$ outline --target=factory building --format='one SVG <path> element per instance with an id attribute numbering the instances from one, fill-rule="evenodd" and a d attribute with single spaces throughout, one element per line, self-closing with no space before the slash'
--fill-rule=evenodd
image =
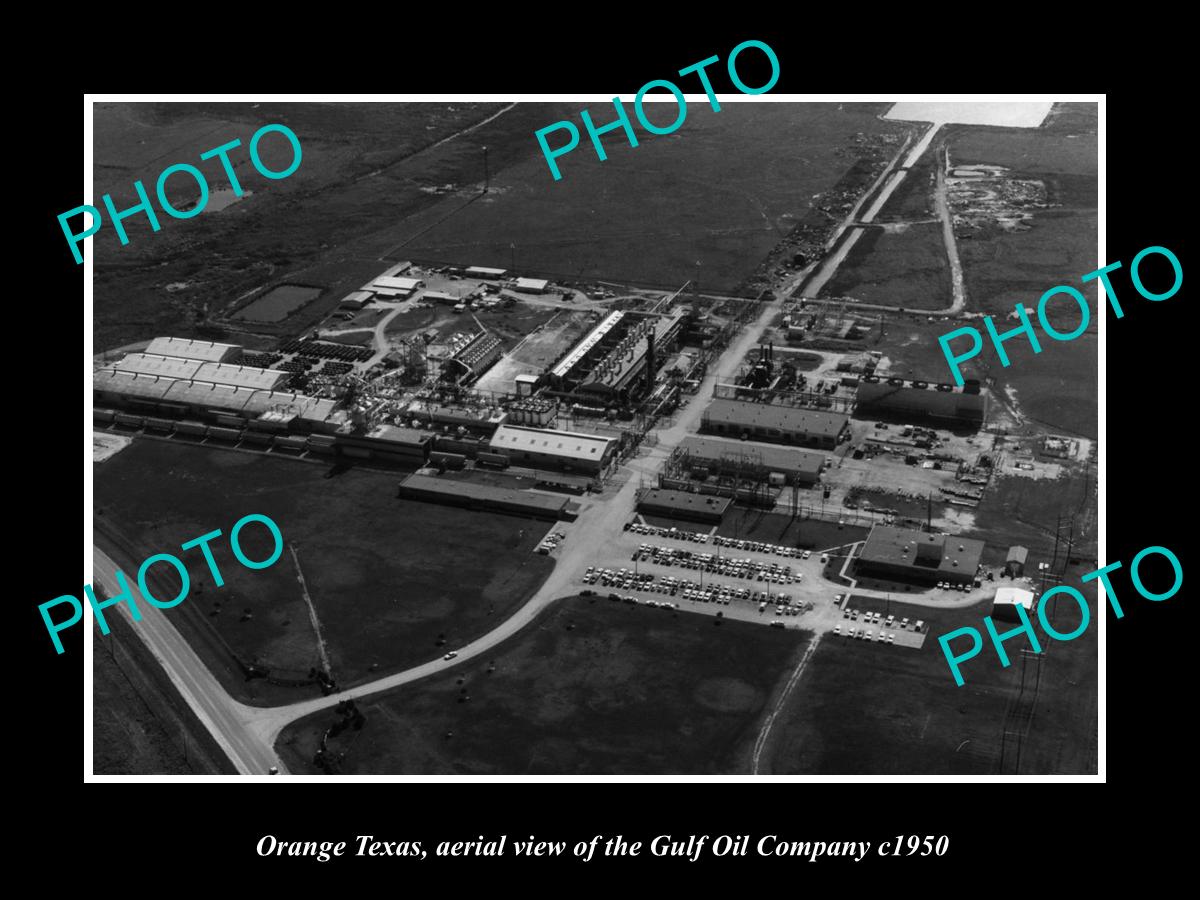
<path id="1" fill-rule="evenodd" d="M 547 280 L 518 277 L 512 286 L 513 290 L 524 293 L 542 294 L 546 292 L 550 284 Z"/>
<path id="2" fill-rule="evenodd" d="M 876 417 L 887 416 L 920 421 L 929 420 L 950 421 L 976 425 L 983 424 L 985 412 L 985 398 L 979 391 L 978 382 L 968 382 L 962 386 L 866 375 L 857 387 L 857 411 L 859 415 Z"/>
<path id="3" fill-rule="evenodd" d="M 177 357 L 208 362 L 233 362 L 240 358 L 244 350 L 240 345 L 222 344 L 205 341 L 168 337 L 159 337 L 151 341 L 144 353 L 153 355 Z"/>
<path id="4" fill-rule="evenodd" d="M 464 275 L 469 278 L 475 278 L 487 280 L 498 280 L 506 276 L 508 270 L 487 267 L 471 266 L 465 270 Z"/>
<path id="5" fill-rule="evenodd" d="M 211 419 L 238 419 L 243 423 L 260 418 L 270 418 L 284 423 L 293 430 L 310 431 L 329 430 L 334 426 L 329 422 L 337 407 L 337 401 L 310 397 L 285 391 L 258 390 L 231 385 L 101 369 L 93 378 L 93 392 L 96 403 L 150 410 L 175 418 L 191 415 Z"/>
<path id="6" fill-rule="evenodd" d="M 607 466 L 615 449 L 616 439 L 593 435 L 504 424 L 497 429 L 490 442 L 491 452 L 505 454 L 513 465 L 598 474 Z"/>
<path id="7" fill-rule="evenodd" d="M 123 358 L 104 367 L 108 370 L 137 374 L 160 376 L 173 379 L 191 379 L 204 362 L 199 360 L 144 353 L 129 353 Z"/>
<path id="8" fill-rule="evenodd" d="M 432 427 L 436 425 L 446 429 L 458 429 L 491 436 L 497 427 L 506 420 L 506 414 L 499 407 L 487 407 L 473 408 L 454 406 L 431 405 L 421 401 L 414 401 L 403 414 L 405 418 L 410 420 L 414 427 Z"/>
<path id="9" fill-rule="evenodd" d="M 386 276 L 380 276 L 365 288 L 378 296 L 395 299 L 405 299 L 424 286 L 425 282 L 420 279 L 408 277 Z"/>
<path id="10" fill-rule="evenodd" d="M 263 391 L 273 391 L 278 389 L 290 378 L 287 371 L 223 363 L 204 363 L 198 368 L 193 380 L 212 382 Z"/>
<path id="11" fill-rule="evenodd" d="M 268 414 L 294 428 L 305 431 L 328 430 L 335 426 L 329 421 L 337 407 L 336 401 L 319 399 L 281 390 L 289 375 L 285 371 L 237 364 L 243 353 L 240 346 L 171 338 L 155 338 L 144 353 L 131 353 L 95 372 L 93 376 L 93 393 L 97 403 L 149 410 L 174 418 L 190 415 L 229 420 L 220 424 L 243 424 Z M 178 357 L 150 351 L 152 349 L 175 353 L 193 353 L 195 357 Z"/>
<path id="12" fill-rule="evenodd" d="M 720 523 L 732 502 L 732 498 L 669 489 L 653 488 L 644 492 L 638 503 L 638 512 L 709 523 Z"/>
<path id="13" fill-rule="evenodd" d="M 399 493 L 401 497 L 446 505 L 497 511 L 552 520 L 574 518 L 578 505 L 564 497 L 524 490 L 502 488 L 461 480 L 414 474 L 404 479 L 400 484 Z"/>
<path id="14" fill-rule="evenodd" d="M 720 476 L 745 477 L 751 473 L 767 475 L 778 474 L 784 484 L 808 487 L 817 483 L 826 459 L 823 453 L 777 445 L 712 437 L 689 436 L 679 444 L 680 458 L 694 474 L 712 474 Z"/>
<path id="15" fill-rule="evenodd" d="M 985 545 L 983 541 L 949 535 L 935 534 L 877 524 L 872 529 L 857 558 L 857 571 L 861 574 L 932 584 L 942 581 L 957 583 L 971 583 L 976 576 Z"/>
<path id="16" fill-rule="evenodd" d="M 703 414 L 702 430 L 708 433 L 833 450 L 848 432 L 848 417 L 843 414 L 805 408 L 783 406 L 717 398 L 713 400 Z"/>
<path id="17" fill-rule="evenodd" d="M 458 383 L 473 380 L 481 375 L 503 355 L 503 347 L 498 338 L 490 332 L 482 331 L 475 335 L 452 355 L 445 365 Z"/>
<path id="18" fill-rule="evenodd" d="M 433 435 L 419 430 L 385 424 L 378 425 L 364 434 L 354 434 L 351 426 L 347 424 L 340 429 L 337 435 L 337 444 L 341 453 L 348 457 L 421 466 L 428 460 L 434 439 Z"/>
<path id="19" fill-rule="evenodd" d="M 1032 615 L 1034 607 L 1034 597 L 1033 592 L 1013 587 L 1002 587 L 997 590 L 993 602 L 992 614 L 993 619 L 1012 621 L 1019 621 L 1019 615 L 1016 611 L 1016 606 L 1024 607 L 1028 617 Z"/>
<path id="20" fill-rule="evenodd" d="M 644 315 L 621 311 L 611 313 L 590 331 L 574 348 L 552 367 L 547 380 L 553 389 L 562 392 L 591 394 L 599 399 L 621 402 L 627 400 L 632 390 L 648 376 L 652 379 L 662 361 L 678 341 L 688 314 L 685 309 L 666 316 Z"/>

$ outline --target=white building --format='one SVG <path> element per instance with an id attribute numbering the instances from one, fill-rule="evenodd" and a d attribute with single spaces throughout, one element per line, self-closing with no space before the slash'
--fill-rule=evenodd
<path id="1" fill-rule="evenodd" d="M 998 589 L 993 602 L 992 617 L 998 619 L 1003 619 L 1009 621 L 1019 621 L 1019 615 L 1016 611 L 1017 606 L 1024 607 L 1027 615 L 1031 617 L 1034 609 L 1034 595 L 1031 591 L 1007 586 Z"/>
<path id="2" fill-rule="evenodd" d="M 506 455 L 512 465 L 599 474 L 610 460 L 616 444 L 615 439 L 594 435 L 505 424 L 498 428 L 491 439 L 490 448 L 492 452 Z"/>

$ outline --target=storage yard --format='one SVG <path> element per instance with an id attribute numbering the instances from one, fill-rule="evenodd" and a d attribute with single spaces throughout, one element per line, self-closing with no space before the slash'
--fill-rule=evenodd
<path id="1" fill-rule="evenodd" d="M 480 194 L 467 215 L 438 222 L 339 280 L 336 295 L 251 290 L 225 311 L 245 321 L 289 306 L 271 332 L 218 341 L 158 333 L 96 357 L 93 376 L 97 533 L 124 557 L 195 534 L 228 496 L 245 496 L 277 521 L 295 552 L 250 585 L 230 581 L 228 602 L 199 598 L 177 620 L 232 697 L 262 708 L 292 772 L 604 773 L 609 772 L 1010 772 L 1011 709 L 1030 702 L 1009 668 L 984 674 L 987 695 L 959 722 L 961 699 L 930 634 L 978 619 L 1010 588 L 1038 597 L 1080 559 L 1096 555 L 1095 428 L 1079 430 L 1096 406 L 1057 417 L 1051 388 L 1027 398 L 1015 384 L 1043 384 L 1034 360 L 1013 361 L 1024 375 L 969 368 L 964 386 L 952 385 L 935 341 L 966 310 L 986 309 L 973 250 L 954 291 L 941 230 L 932 225 L 842 245 L 874 199 L 893 227 L 902 211 L 953 209 L 953 233 L 965 242 L 1008 241 L 1041 228 L 1061 186 L 975 157 L 971 123 L 943 125 L 918 166 L 904 162 L 927 126 L 878 122 L 877 132 L 856 131 L 834 178 L 839 190 L 819 197 L 826 225 L 802 217 L 754 272 L 726 267 L 718 278 L 663 262 L 661 277 L 612 282 L 610 272 L 528 264 L 530 258 L 574 261 L 575 249 L 498 252 L 492 239 L 466 237 L 520 200 L 519 193 Z M 1082 689 L 1067 726 L 1029 717 L 1017 728 L 1047 769 L 1094 770 L 1090 752 L 1058 753 L 1050 745 L 1089 728 L 1095 697 Z M 1095 687 L 1094 646 L 1080 642 L 1045 662 Z M 337 690 L 367 689 L 356 708 L 367 717 L 347 732 Z M 923 281 L 898 245 L 938 258 Z M 584 165 L 562 192 L 588 192 L 595 174 Z M 446 197 L 404 225 L 410 230 L 459 197 Z M 1018 544 L 1024 573 L 1004 570 Z M 889 203 L 885 186 L 909 178 Z M 312 601 L 296 589 L 300 568 Z M 315 648 L 329 644 L 328 671 Z M 519 162 L 497 182 L 520 176 Z"/>

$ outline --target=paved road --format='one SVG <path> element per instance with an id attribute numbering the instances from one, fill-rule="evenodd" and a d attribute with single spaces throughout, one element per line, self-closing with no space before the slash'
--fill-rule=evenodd
<path id="1" fill-rule="evenodd" d="M 900 155 L 898 155 L 880 177 L 887 180 L 872 205 L 861 217 L 857 216 L 858 205 L 853 209 L 840 230 L 844 230 L 848 222 L 871 223 L 897 188 L 909 174 L 909 169 L 927 149 L 939 127 L 934 123 L 926 132 L 910 153 L 900 168 L 895 167 Z M 805 285 L 805 295 L 815 297 L 835 273 L 864 232 L 864 228 L 855 228 L 841 243 L 832 255 L 826 257 L 811 282 Z M 899 307 L 882 307 L 894 310 Z"/>
<path id="2" fill-rule="evenodd" d="M 132 629 L 160 662 L 183 697 L 241 774 L 267 775 L 273 765 L 282 772 L 287 771 L 270 743 L 260 740 L 247 725 L 261 711 L 234 701 L 170 622 L 170 610 L 163 611 L 144 602 L 137 604 L 143 619 L 133 622 L 125 602 L 117 605 L 130 620 Z M 99 548 L 94 546 L 93 583 L 102 586 L 111 597 L 121 592 L 115 574 L 119 566 Z"/>

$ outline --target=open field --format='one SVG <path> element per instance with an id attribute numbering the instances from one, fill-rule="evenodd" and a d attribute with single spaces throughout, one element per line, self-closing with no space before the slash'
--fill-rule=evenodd
<path id="1" fill-rule="evenodd" d="M 1021 648 L 1030 646 L 1024 637 L 1007 642 L 1006 649 L 1014 665 L 1003 669 L 987 641 L 981 655 L 963 664 L 964 687 L 957 687 L 936 637 L 965 624 L 983 631 L 982 616 L 990 613 L 990 601 L 963 609 L 949 610 L 857 598 L 852 606 L 925 621 L 930 631 L 919 650 L 826 635 L 781 714 L 767 746 L 772 774 L 1013 774 L 1016 760 L 1016 737 L 1010 736 L 1002 750 L 1002 732 L 1025 732 L 1021 711 L 1031 707 L 1033 665 L 1026 671 L 1028 689 L 1021 707 L 1014 707 L 1021 683 Z M 1041 683 L 1027 735 L 1022 740 L 1020 774 L 1079 774 L 1096 772 L 1094 741 L 1097 702 L 1096 591 L 1082 587 L 1092 611 L 1092 623 L 1083 636 L 1069 643 L 1043 639 Z M 1057 630 L 1068 633 L 1078 622 L 1078 610 L 1068 599 L 1052 621 Z M 1079 588 L 1076 569 L 1065 581 Z"/>
<path id="2" fill-rule="evenodd" d="M 96 190 L 111 191 L 118 209 L 135 203 L 132 183 L 139 178 L 151 188 L 161 168 L 178 161 L 199 165 L 214 189 L 225 182 L 220 161 L 199 162 L 199 153 L 238 137 L 243 145 L 230 154 L 241 182 L 251 195 L 219 211 L 207 210 L 186 222 L 160 215 L 162 230 L 154 234 L 144 215 L 125 220 L 131 243 L 123 248 L 107 225 L 89 243 L 96 256 L 96 346 L 116 346 L 158 334 L 197 334 L 194 312 L 207 305 L 213 316 L 249 292 L 292 281 L 323 287 L 327 292 L 286 323 L 288 334 L 311 323 L 382 267 L 377 258 L 396 244 L 395 229 L 409 214 L 441 200 L 436 190 L 448 184 L 471 193 L 482 179 L 481 143 L 488 143 L 493 172 L 538 150 L 530 135 L 543 122 L 560 118 L 554 105 L 517 108 L 429 153 L 420 151 L 487 118 L 505 107 L 499 103 L 124 103 L 98 104 L 95 113 Z M 285 180 L 269 181 L 252 169 L 246 144 L 256 129 L 269 122 L 285 123 L 297 133 L 304 151 L 301 167 Z M 260 145 L 265 163 L 279 169 L 288 163 L 287 141 L 267 139 Z M 183 203 L 186 177 L 171 180 L 172 197 Z M 165 291 L 168 284 L 185 286 L 172 294 Z"/>
<path id="3" fill-rule="evenodd" d="M 1093 329 L 1071 342 L 1042 341 L 1042 353 L 1034 354 L 1028 343 L 1020 338 L 1007 342 L 1006 347 L 1010 360 L 1009 368 L 1002 368 L 992 355 L 985 362 L 987 375 L 993 379 L 993 393 L 1015 409 L 1020 419 L 1031 427 L 1095 439 L 1098 435 L 1098 391 L 1099 369 L 1097 333 Z M 1110 378 L 1122 378 L 1119 370 L 1110 374 Z"/>
<path id="4" fill-rule="evenodd" d="M 234 768 L 176 690 L 161 666 L 132 631 L 132 627 L 123 616 L 112 616 L 109 636 L 101 635 L 98 624 L 93 621 L 93 769 L 96 774 L 235 774 Z"/>
<path id="5" fill-rule="evenodd" d="M 903 131 L 876 118 L 886 104 L 726 104 L 719 113 L 696 107 L 674 135 L 645 138 L 633 149 L 616 137 L 606 140 L 608 159 L 601 163 L 586 144 L 558 161 L 564 177 L 555 183 L 536 144 L 523 162 L 493 176 L 493 194 L 466 208 L 454 197 L 412 219 L 413 232 L 428 228 L 397 252 L 397 257 L 442 263 L 469 260 L 476 264 L 510 267 L 515 253 L 515 268 L 552 277 L 603 279 L 673 288 L 696 276 L 696 259 L 704 261 L 698 277 L 705 290 L 730 291 L 749 276 L 781 237 L 811 209 L 814 195 L 833 186 L 854 164 L 853 135 Z"/>
<path id="6" fill-rule="evenodd" d="M 936 382 L 953 383 L 953 375 L 938 342 L 940 336 L 959 327 L 944 317 L 923 315 L 906 315 L 888 314 L 884 320 L 884 337 L 880 343 L 869 348 L 883 352 L 887 365 L 880 372 L 892 376 Z M 982 378 L 984 353 L 961 365 L 964 378 Z M 961 352 L 969 343 L 968 338 L 958 338 L 951 344 L 952 351 Z"/>
<path id="7" fill-rule="evenodd" d="M 333 676 L 340 684 L 350 685 L 439 656 L 438 636 L 459 645 L 491 629 L 531 594 L 554 566 L 550 559 L 530 552 L 549 528 L 545 522 L 421 503 L 397 498 L 398 475 L 360 469 L 330 470 L 327 466 L 262 455 L 142 439 L 97 470 L 95 492 L 97 530 L 113 536 L 124 556 L 136 562 L 219 527 L 226 534 L 239 516 L 257 511 L 274 519 L 298 559 L 328 650 Z M 253 572 L 237 564 L 223 536 L 213 546 L 226 586 L 216 588 L 199 553 L 184 553 L 194 587 L 187 601 L 171 611 L 173 620 L 234 696 L 254 704 L 284 701 L 316 690 L 309 686 L 286 687 L 259 679 L 246 682 L 237 661 L 268 667 L 276 680 L 305 682 L 309 669 L 320 664 L 318 648 L 290 549 L 271 568 Z M 249 558 L 266 559 L 271 549 L 266 529 L 247 528 L 242 537 Z M 165 597 L 175 596 L 178 585 L 162 584 Z"/>
<path id="8" fill-rule="evenodd" d="M 901 307 L 905 309 L 938 310 L 949 308 L 952 304 L 950 271 L 940 224 L 927 224 L 868 228 L 850 251 L 846 260 L 820 292 L 823 297 L 850 297 L 863 302 Z"/>
<path id="9" fill-rule="evenodd" d="M 341 773 L 561 774 L 684 773 L 710 774 L 746 771 L 748 753 L 778 683 L 796 664 L 809 639 L 807 634 L 581 596 L 555 604 L 526 629 L 496 649 L 492 673 L 488 661 L 475 661 L 360 705 L 367 722 L 360 731 L 349 730 L 329 741 L 330 750 L 342 754 Z M 282 733 L 277 748 L 293 772 L 314 773 L 311 762 L 323 732 L 338 718 L 328 711 L 296 722 Z"/>

